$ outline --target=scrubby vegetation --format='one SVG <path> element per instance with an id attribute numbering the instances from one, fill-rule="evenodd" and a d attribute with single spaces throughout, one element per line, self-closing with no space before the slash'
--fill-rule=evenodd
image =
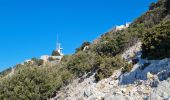
<path id="1" fill-rule="evenodd" d="M 55 96 L 56 91 L 62 87 L 70 83 L 74 78 L 81 77 L 85 74 L 89 72 L 96 72 L 95 79 L 96 77 L 96 81 L 109 77 L 114 71 L 114 70 L 122 68 L 123 73 L 131 71 L 133 65 L 126 62 L 120 56 L 126 49 L 134 44 L 138 41 L 143 41 L 142 47 L 143 51 L 142 52 L 144 58 L 154 59 L 158 58 L 159 59 L 167 57 L 170 57 L 170 22 L 168 19 L 170 15 L 169 13 L 170 5 L 169 0 L 159 0 L 158 3 L 154 3 L 150 6 L 150 10 L 134 21 L 130 26 L 130 27 L 124 30 L 116 31 L 110 31 L 103 35 L 99 38 L 97 43 L 84 42 L 81 47 L 77 49 L 75 54 L 71 55 L 67 55 L 62 58 L 60 63 L 55 65 L 47 64 L 42 61 L 42 60 L 34 58 L 29 62 L 23 64 L 19 64 L 15 66 L 15 73 L 11 77 L 5 78 L 0 78 L 0 99 L 5 100 L 3 99 L 16 100 L 43 100 Z M 59 52 L 53 51 L 51 56 L 59 56 Z M 3 76 L 10 72 L 11 69 L 1 73 L 0 75 Z M 55 61 L 55 59 L 50 58 L 49 61 Z M 143 68 L 148 67 L 147 63 Z M 84 50 L 87 45 L 88 49 Z"/>
<path id="2" fill-rule="evenodd" d="M 157 24 L 159 24 L 170 12 L 170 1 L 168 0 L 160 0 L 156 3 L 152 3 L 150 6 L 150 10 L 148 11 L 144 14 L 135 20 L 131 25 L 133 27 L 134 27 L 139 24 L 143 23 L 145 27 L 146 28 L 150 28 Z"/>
<path id="3" fill-rule="evenodd" d="M 149 31 L 146 31 L 142 39 L 143 39 L 142 44 L 143 42 L 142 48 L 143 52 L 141 53 L 143 53 L 143 57 L 145 58 L 152 59 L 160 59 L 168 57 L 170 57 L 170 20 L 166 21 L 164 21 L 150 29 L 147 30 Z"/>
<path id="4" fill-rule="evenodd" d="M 32 61 L 34 65 L 40 66 L 43 65 L 44 61 L 42 59 L 32 58 L 31 61 Z M 30 61 L 30 63 L 31 63 L 31 62 Z"/>
<path id="5" fill-rule="evenodd" d="M 132 66 L 130 68 L 130 64 L 129 64 L 122 60 L 122 58 L 118 56 L 114 57 L 109 57 L 103 58 L 101 63 L 99 67 L 95 76 L 96 80 L 97 81 L 98 81 L 104 78 L 110 77 L 114 71 L 114 70 L 119 69 L 122 67 L 123 68 L 129 68 L 129 70 L 125 69 L 123 70 L 125 71 L 129 71 Z"/>
<path id="6" fill-rule="evenodd" d="M 94 69 L 95 69 L 99 66 L 100 62 L 100 60 L 99 55 L 98 57 L 95 53 L 87 52 L 81 52 L 83 51 L 79 52 L 71 57 L 71 58 L 67 64 L 67 66 L 68 70 L 72 71 L 74 73 L 78 76 L 81 76 L 88 72 L 89 72 Z"/>
<path id="7" fill-rule="evenodd" d="M 55 66 L 47 66 L 49 65 L 39 67 L 35 65 L 23 65 L 21 69 L 17 70 L 13 76 L 7 79 L 2 79 L 0 82 L 0 99 L 2 100 L 6 99 L 15 100 L 43 100 L 49 98 L 51 97 L 49 96 L 56 95 L 54 94 L 56 90 L 60 89 L 60 87 L 66 84 L 73 78 L 73 74 L 72 74 L 59 65 Z"/>
<path id="8" fill-rule="evenodd" d="M 76 53 L 80 52 L 78 51 L 84 51 L 82 50 L 86 48 L 85 47 L 90 45 L 92 43 L 88 42 L 86 42 L 82 43 L 82 45 L 78 48 L 76 49 Z"/>

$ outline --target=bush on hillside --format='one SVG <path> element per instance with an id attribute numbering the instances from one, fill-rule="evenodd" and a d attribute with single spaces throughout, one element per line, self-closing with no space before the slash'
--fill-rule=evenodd
<path id="1" fill-rule="evenodd" d="M 82 43 L 82 45 L 78 48 L 76 49 L 76 53 L 80 51 L 84 51 L 83 50 L 85 47 L 90 45 L 92 43 L 88 42 L 86 42 Z"/>
<path id="2" fill-rule="evenodd" d="M 62 63 L 67 63 L 70 59 L 71 55 L 64 55 L 61 60 Z"/>
<path id="3" fill-rule="evenodd" d="M 156 3 L 152 3 L 150 6 L 150 10 L 135 20 L 131 25 L 131 26 L 136 27 L 136 25 L 143 23 L 145 27 L 146 28 L 150 28 L 157 24 L 159 24 L 169 13 L 170 15 L 170 1 L 168 0 L 160 0 Z"/>
<path id="4" fill-rule="evenodd" d="M 144 35 L 142 39 L 143 44 L 142 45 L 142 51 L 143 55 L 142 56 L 143 58 L 154 59 L 162 59 L 168 57 L 170 57 L 170 20 L 166 21 L 164 21 L 158 25 L 148 30 Z"/>
<path id="5" fill-rule="evenodd" d="M 118 33 L 114 33 L 112 34 L 104 35 L 101 40 L 98 44 L 93 45 L 92 50 L 93 51 L 99 55 L 102 56 L 108 56 L 112 57 L 121 52 L 122 50 L 123 52 L 124 42 L 126 41 L 124 41 L 122 36 Z"/>
<path id="6" fill-rule="evenodd" d="M 27 66 L 28 65 L 23 65 L 22 67 L 16 70 L 14 75 L 11 77 L 7 79 L 1 79 L 0 82 L 0 99 L 3 100 L 45 100 L 53 96 L 55 96 L 55 91 L 59 90 L 60 88 L 66 84 L 69 84 L 66 82 L 70 82 L 73 77 L 73 73 L 72 75 L 67 69 L 65 69 L 59 65 L 51 67 L 47 66 L 38 67 L 37 65 Z"/>
<path id="7" fill-rule="evenodd" d="M 68 62 L 67 64 L 67 68 L 72 72 L 76 74 L 76 75 L 80 77 L 81 76 L 88 72 L 89 72 L 99 66 L 100 62 L 100 58 L 95 54 L 94 53 L 86 52 L 81 51 L 81 52 L 76 53 L 75 55 L 71 56 L 71 58 Z"/>
<path id="8" fill-rule="evenodd" d="M 122 67 L 122 73 L 130 72 L 132 70 L 133 66 L 133 64 L 131 63 L 129 64 L 127 63 L 126 62 L 124 67 Z"/>
<path id="9" fill-rule="evenodd" d="M 109 57 L 103 58 L 103 59 L 100 66 L 99 65 L 99 69 L 97 71 L 96 76 L 95 74 L 96 81 L 100 81 L 102 79 L 110 77 L 113 73 L 115 69 L 116 70 L 122 68 L 127 68 L 125 67 L 130 65 L 128 64 L 124 61 L 122 60 L 120 56 L 117 56 L 113 58 Z M 124 70 L 127 71 L 129 70 Z M 131 67 L 132 69 L 132 66 Z"/>

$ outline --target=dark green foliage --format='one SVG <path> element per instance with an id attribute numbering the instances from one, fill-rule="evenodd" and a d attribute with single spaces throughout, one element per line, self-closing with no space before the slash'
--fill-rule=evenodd
<path id="1" fill-rule="evenodd" d="M 61 74 L 61 78 L 64 85 L 66 85 L 70 83 L 72 78 L 74 77 L 74 74 L 72 73 L 68 70 L 64 68 L 63 68 L 59 71 L 63 72 Z"/>
<path id="2" fill-rule="evenodd" d="M 7 79 L 1 79 L 0 82 L 0 99 L 3 100 L 44 100 L 51 97 L 55 91 L 59 89 L 73 78 L 73 74 L 72 74 L 68 71 L 62 67 L 62 69 L 59 65 L 57 66 L 51 66 L 53 67 L 45 66 L 40 67 L 36 66 L 29 66 L 23 65 L 22 68 L 18 69 L 15 74 L 11 77 Z"/>
<path id="3" fill-rule="evenodd" d="M 143 25 L 147 28 L 150 28 L 156 24 L 158 24 L 166 15 L 166 10 L 163 8 L 157 8 L 157 9 L 146 12 L 145 14 L 136 20 L 136 23 L 140 23 L 138 24 L 143 23 L 145 24 Z"/>
<path id="4" fill-rule="evenodd" d="M 100 63 L 98 55 L 97 57 L 96 54 L 88 52 L 81 52 L 83 51 L 79 52 L 71 57 L 72 58 L 68 61 L 67 65 L 68 69 L 72 71 L 74 73 L 79 76 L 82 76 L 84 73 L 89 72 L 93 69 L 96 69 L 94 68 L 98 67 L 99 63 Z"/>
<path id="5" fill-rule="evenodd" d="M 60 56 L 60 53 L 59 52 L 54 50 L 51 55 L 54 56 Z"/>
<path id="6" fill-rule="evenodd" d="M 127 68 L 127 66 L 131 66 L 130 65 L 126 63 L 126 62 L 121 59 L 121 57 L 117 56 L 113 58 L 109 57 L 103 58 L 100 67 L 99 65 L 99 69 L 97 71 L 96 76 L 95 74 L 96 81 L 99 81 L 104 78 L 108 78 L 109 77 L 113 74 L 114 70 L 122 68 Z M 126 71 L 130 71 L 128 70 L 123 70 Z"/>
<path id="7" fill-rule="evenodd" d="M 129 28 L 125 30 L 114 32 L 109 32 L 101 37 L 101 38 L 98 44 L 94 44 L 90 46 L 90 50 L 96 53 L 101 56 L 107 56 L 112 57 L 123 52 L 124 51 L 129 47 L 133 45 L 138 41 L 139 41 L 139 37 L 141 37 L 141 35 L 143 31 L 142 32 L 143 28 L 143 25 L 141 24 L 139 25 L 138 26 L 138 27 L 133 28 Z"/>
<path id="8" fill-rule="evenodd" d="M 90 45 L 90 42 L 84 42 L 80 47 L 76 49 L 76 53 L 83 50 L 84 48 L 85 47 Z"/>
<path id="9" fill-rule="evenodd" d="M 160 59 L 168 57 L 170 57 L 170 20 L 166 21 L 164 21 L 158 25 L 148 30 L 144 35 L 142 39 L 143 45 L 142 43 L 142 48 L 143 52 L 142 50 L 143 55 L 142 56 L 143 58 L 154 59 Z"/>
<path id="10" fill-rule="evenodd" d="M 98 55 L 103 56 L 110 56 L 110 57 L 114 56 L 119 53 L 123 51 L 123 49 L 125 42 L 123 39 L 122 35 L 118 33 L 110 33 L 106 35 L 104 35 L 101 39 L 101 40 L 98 44 L 92 45 L 93 47 L 92 46 L 92 51 L 96 52 Z"/>
<path id="11" fill-rule="evenodd" d="M 122 68 L 122 73 L 129 72 L 132 70 L 133 66 L 133 64 L 128 64 L 125 62 L 126 65 Z"/>
<path id="12" fill-rule="evenodd" d="M 170 9 L 170 1 L 168 0 L 160 0 L 156 3 L 152 3 L 150 7 L 150 10 L 135 20 L 131 25 L 132 27 L 136 27 L 136 25 L 143 23 L 145 27 L 146 28 L 150 28 L 157 24 L 159 24 L 169 13 L 170 15 L 169 11 L 170 11 L 169 7 Z"/>

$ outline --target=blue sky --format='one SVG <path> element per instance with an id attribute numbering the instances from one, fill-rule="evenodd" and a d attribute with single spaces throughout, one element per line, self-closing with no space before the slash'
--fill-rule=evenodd
<path id="1" fill-rule="evenodd" d="M 59 34 L 59 39 L 64 49 L 63 52 L 66 54 L 70 54 L 74 53 L 75 49 L 80 46 L 83 41 L 92 41 L 103 33 L 116 25 L 120 25 L 132 21 L 146 11 L 147 11 L 148 7 L 151 2 L 155 2 L 157 0 L 0 0 L 0 72 L 8 67 L 12 66 L 25 60 L 34 57 L 39 57 L 45 54 L 51 54 L 51 51 L 55 49 L 56 42 L 57 38 L 57 34 Z"/>

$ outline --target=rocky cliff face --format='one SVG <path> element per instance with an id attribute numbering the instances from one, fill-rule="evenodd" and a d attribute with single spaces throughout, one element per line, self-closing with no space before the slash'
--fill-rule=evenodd
<path id="1" fill-rule="evenodd" d="M 168 58 L 161 60 L 153 60 L 141 59 L 141 42 L 137 43 L 122 54 L 122 57 L 130 63 L 135 59 L 137 60 L 137 63 L 136 63 L 131 71 L 127 73 L 123 73 L 122 74 L 121 69 L 114 71 L 112 76 L 108 78 L 102 80 L 96 83 L 94 78 L 95 72 L 94 73 L 90 73 L 84 76 L 84 79 L 80 79 L 80 78 L 73 81 L 73 83 L 64 88 L 60 91 L 58 92 L 56 97 L 51 99 L 52 100 L 104 100 L 118 100 L 116 99 L 125 100 L 169 100 L 170 98 L 170 58 Z"/>

